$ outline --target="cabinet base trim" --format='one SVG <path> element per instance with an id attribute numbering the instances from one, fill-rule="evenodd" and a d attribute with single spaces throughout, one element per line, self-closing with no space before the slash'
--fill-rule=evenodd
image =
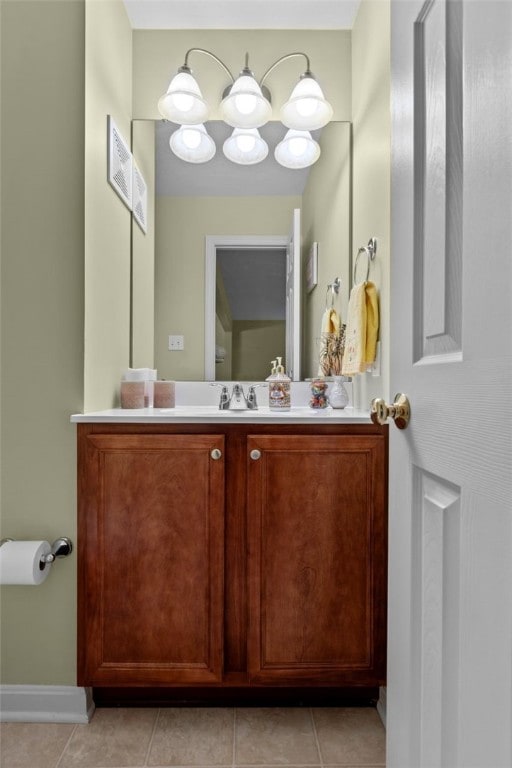
<path id="1" fill-rule="evenodd" d="M 379 695 L 379 687 L 337 688 L 333 687 L 299 688 L 233 686 L 235 687 L 183 688 L 150 687 L 138 688 L 127 687 L 107 688 L 93 688 L 93 696 L 96 706 L 106 707 L 127 706 L 200 706 L 204 705 L 217 706 L 376 706 Z"/>
<path id="2" fill-rule="evenodd" d="M 92 688 L 67 686 L 20 685 L 0 685 L 0 722 L 66 723 L 73 723 L 86 724 L 91 720 L 95 707 L 92 696 Z"/>

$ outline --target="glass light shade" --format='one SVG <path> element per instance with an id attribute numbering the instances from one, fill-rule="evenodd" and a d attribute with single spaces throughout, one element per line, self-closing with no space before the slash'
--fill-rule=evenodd
<path id="1" fill-rule="evenodd" d="M 166 119 L 175 123 L 190 125 L 203 123 L 208 118 L 208 107 L 203 98 L 197 82 L 191 74 L 186 72 L 179 72 L 172 80 L 166 93 L 158 100 L 158 108 L 161 115 Z"/>
<path id="2" fill-rule="evenodd" d="M 175 155 L 186 162 L 195 163 L 202 163 L 207 162 L 212 159 L 216 152 L 216 147 L 214 142 L 205 129 L 204 125 L 183 125 L 171 135 L 169 142 L 171 149 Z"/>
<path id="3" fill-rule="evenodd" d="M 277 162 L 285 167 L 292 169 L 299 169 L 307 167 L 315 163 L 320 156 L 320 147 L 316 141 L 312 138 L 309 132 L 289 129 L 282 141 L 276 146 L 274 154 Z"/>
<path id="4" fill-rule="evenodd" d="M 272 114 L 271 105 L 263 95 L 260 87 L 254 77 L 242 74 L 235 81 L 228 96 L 223 99 L 220 106 L 222 118 L 227 124 L 235 128 L 258 128 L 267 123 Z"/>
<path id="5" fill-rule="evenodd" d="M 268 146 L 264 139 L 262 139 L 257 129 L 235 128 L 231 136 L 224 142 L 223 149 L 224 155 L 231 161 L 238 164 L 248 165 L 252 165 L 260 162 L 266 158 L 268 154 Z"/>
<path id="6" fill-rule="evenodd" d="M 280 118 L 284 125 L 293 129 L 310 131 L 318 129 L 326 125 L 331 119 L 333 115 L 333 108 L 325 99 L 322 91 L 317 81 L 312 77 L 304 77 L 297 84 L 293 90 L 289 99 L 283 106 L 280 113 Z"/>

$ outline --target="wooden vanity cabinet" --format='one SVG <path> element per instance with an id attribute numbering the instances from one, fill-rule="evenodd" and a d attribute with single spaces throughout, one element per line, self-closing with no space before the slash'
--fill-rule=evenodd
<path id="1" fill-rule="evenodd" d="M 326 687 L 351 688 L 374 687 L 386 682 L 387 427 L 371 425 L 234 424 L 79 424 L 79 626 L 78 684 L 103 688 L 128 686 L 198 688 Z"/>
<path id="2" fill-rule="evenodd" d="M 249 620 L 249 675 L 252 682 L 272 684 L 318 684 L 371 685 L 384 676 L 385 658 L 384 620 L 386 595 L 385 576 L 386 527 L 383 506 L 385 487 L 385 450 L 383 438 L 377 436 L 337 435 L 262 435 L 248 437 L 248 455 L 261 456 L 249 461 L 248 484 Z"/>
<path id="3" fill-rule="evenodd" d="M 88 434 L 82 438 L 80 450 L 79 553 L 79 676 L 83 684 L 100 686 L 119 685 L 190 684 L 220 682 L 223 674 L 224 530 L 224 461 L 211 459 L 211 450 L 224 451 L 224 435 L 158 435 L 113 433 L 109 434 Z"/>

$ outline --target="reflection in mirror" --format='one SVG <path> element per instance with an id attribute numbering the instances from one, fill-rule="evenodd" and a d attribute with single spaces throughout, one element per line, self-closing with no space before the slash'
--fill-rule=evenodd
<path id="1" fill-rule="evenodd" d="M 270 360 L 279 355 L 284 358 L 285 345 L 286 271 L 286 250 L 270 248 L 261 250 L 251 249 L 219 249 L 216 255 L 216 327 L 215 350 L 215 378 L 220 380 L 259 381 L 265 379 L 269 372 Z"/>
<path id="2" fill-rule="evenodd" d="M 264 162 L 255 166 L 240 166 L 226 160 L 222 153 L 222 133 L 231 130 L 222 123 L 208 123 L 208 130 L 215 140 L 218 149 L 213 160 L 198 166 L 176 159 L 169 147 L 169 136 L 178 126 L 160 121 L 133 121 L 133 154 L 149 186 L 154 187 L 154 202 L 148 214 L 148 236 L 133 228 L 132 330 L 132 365 L 157 367 L 159 377 L 181 380 L 201 380 L 212 377 L 205 367 L 209 345 L 213 361 L 216 347 L 227 347 L 205 327 L 206 297 L 206 272 L 205 247 L 207 238 L 224 236 L 289 238 L 294 209 L 300 208 L 302 219 L 302 261 L 314 240 L 319 246 L 318 287 L 308 293 L 301 291 L 303 327 L 299 331 L 304 363 L 294 378 L 316 375 L 318 364 L 318 340 L 325 299 L 325 286 L 338 276 L 342 279 L 341 304 L 348 290 L 350 179 L 350 123 L 329 123 L 317 137 L 322 149 L 320 160 L 310 168 L 297 171 L 284 168 L 274 162 L 272 149 Z M 264 379 L 269 370 L 269 360 L 284 353 L 281 330 L 273 329 L 271 350 L 261 351 L 255 337 L 264 335 L 257 323 L 282 323 L 282 315 L 262 316 L 260 308 L 252 321 L 254 334 L 240 332 L 237 343 L 240 353 L 238 362 L 223 360 L 215 363 L 215 379 Z M 261 261 L 256 275 L 246 281 L 256 290 L 255 297 L 267 304 L 274 277 L 263 277 Z M 260 130 L 268 129 L 266 140 L 273 146 L 279 141 L 283 125 L 271 123 Z M 176 352 L 168 350 L 168 336 L 184 335 L 184 350 Z M 255 363 L 260 354 L 265 366 L 261 369 L 247 368 L 249 358 Z M 235 277 L 238 293 L 242 295 L 241 277 Z M 234 323 L 250 321 L 238 317 Z M 150 297 L 149 284 L 155 293 Z M 245 297 L 243 304 L 253 300 Z"/>

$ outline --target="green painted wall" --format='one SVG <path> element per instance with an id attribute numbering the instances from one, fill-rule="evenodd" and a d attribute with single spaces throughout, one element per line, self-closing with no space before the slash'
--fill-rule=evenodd
<path id="1" fill-rule="evenodd" d="M 333 305 L 345 320 L 349 286 L 350 234 L 350 123 L 331 123 L 322 130 L 322 154 L 311 170 L 303 196 L 302 217 L 303 257 L 305 262 L 313 242 L 318 242 L 318 285 L 309 293 L 304 292 L 303 319 L 304 360 L 303 377 L 312 377 L 318 374 L 318 358 L 321 323 L 326 304 L 327 285 L 339 277 L 341 281 L 341 290 Z"/>
<path id="2" fill-rule="evenodd" d="M 362 0 L 352 33 L 353 115 L 353 255 L 358 248 L 367 244 L 370 237 L 376 237 L 378 242 L 377 257 L 372 265 L 370 277 L 380 292 L 380 332 L 382 363 L 380 376 L 374 377 L 368 373 L 355 377 L 354 392 L 357 404 L 367 409 L 374 397 L 389 397 L 389 314 L 390 296 L 389 292 L 390 250 L 391 143 L 390 78 L 390 0 Z"/>
<path id="3" fill-rule="evenodd" d="M 63 534 L 76 541 L 76 469 L 75 430 L 69 421 L 70 414 L 83 408 L 84 300 L 84 84 L 85 2 L 3 0 L 1 7 L 1 359 L 2 379 L 1 402 L 1 516 L 3 537 L 53 540 Z M 1 587 L 1 681 L 5 684 L 75 684 L 76 657 L 76 555 L 58 563 L 40 587 Z"/>
<path id="4" fill-rule="evenodd" d="M 107 114 L 111 115 L 125 140 L 130 144 L 132 105 L 132 32 L 123 3 L 119 0 L 86 0 L 85 143 L 85 316 L 84 401 L 86 410 L 109 408 L 118 403 L 119 384 L 123 370 L 130 365 L 130 239 L 131 213 L 107 181 Z"/>

